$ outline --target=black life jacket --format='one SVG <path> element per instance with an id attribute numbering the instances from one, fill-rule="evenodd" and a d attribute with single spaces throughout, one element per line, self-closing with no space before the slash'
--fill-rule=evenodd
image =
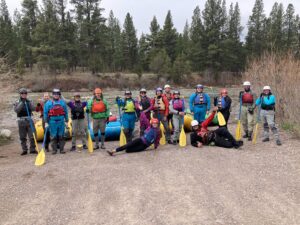
<path id="1" fill-rule="evenodd" d="M 26 109 L 25 102 L 24 102 L 23 106 L 20 112 L 18 114 L 17 112 L 17 117 L 28 117 L 28 114 Z M 30 101 L 28 100 L 26 100 L 26 102 L 30 117 L 32 114 L 32 113 L 30 105 Z M 20 99 L 18 103 L 19 104 L 22 100 Z"/>
<path id="2" fill-rule="evenodd" d="M 71 110 L 72 118 L 73 120 L 78 119 L 84 119 L 84 109 L 83 105 L 80 101 L 78 102 L 74 101 L 76 102 L 73 102 L 74 107 Z"/>

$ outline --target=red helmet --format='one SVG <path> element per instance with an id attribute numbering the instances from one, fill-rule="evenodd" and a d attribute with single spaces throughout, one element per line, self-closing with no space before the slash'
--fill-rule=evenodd
<path id="1" fill-rule="evenodd" d="M 150 122 L 152 124 L 158 124 L 159 122 L 160 121 L 156 118 L 152 118 Z"/>
<path id="2" fill-rule="evenodd" d="M 223 88 L 225 89 L 221 89 L 220 94 L 228 94 L 228 93 L 227 89 Z"/>

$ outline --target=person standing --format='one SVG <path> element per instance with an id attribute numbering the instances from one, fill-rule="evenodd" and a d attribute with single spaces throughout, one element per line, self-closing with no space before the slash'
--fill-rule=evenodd
<path id="1" fill-rule="evenodd" d="M 165 131 L 165 135 L 166 141 L 168 144 L 172 144 L 170 131 L 169 124 L 167 118 L 167 117 L 169 114 L 169 103 L 168 99 L 164 96 L 162 94 L 163 90 L 160 87 L 156 89 L 156 95 L 151 101 L 153 113 L 153 118 L 157 118 L 163 124 Z"/>
<path id="2" fill-rule="evenodd" d="M 135 128 L 135 123 L 137 118 L 136 113 L 136 107 L 138 104 L 132 97 L 132 92 L 128 90 L 126 91 L 125 92 L 125 97 L 126 98 L 122 99 L 118 96 L 116 98 L 116 102 L 119 108 L 120 106 L 123 112 L 122 115 L 122 125 L 124 129 L 124 133 L 126 138 L 127 143 L 131 142 L 133 137 L 133 133 Z"/>
<path id="3" fill-rule="evenodd" d="M 45 121 L 43 115 L 44 111 L 44 107 L 47 101 L 50 100 L 50 97 L 48 92 L 45 92 L 43 96 L 43 99 L 38 103 L 37 104 L 35 111 L 38 112 L 40 112 L 40 117 L 42 120 L 42 126 L 44 131 L 44 135 L 46 135 L 45 145 L 45 149 L 48 153 L 49 151 L 50 136 L 50 132 L 48 128 L 46 132 L 45 125 Z"/>
<path id="4" fill-rule="evenodd" d="M 256 100 L 256 105 L 261 107 L 260 108 L 260 116 L 263 123 L 264 131 L 264 137 L 262 141 L 267 143 L 270 139 L 269 138 L 269 129 L 272 129 L 271 130 L 274 135 L 276 142 L 278 146 L 282 145 L 281 141 L 280 140 L 278 131 L 277 127 L 275 123 L 275 111 L 276 97 L 272 94 L 270 86 L 263 86 L 263 91 L 260 96 L 261 97 Z"/>
<path id="5" fill-rule="evenodd" d="M 227 126 L 230 115 L 231 102 L 232 102 L 231 98 L 228 96 L 228 92 L 227 89 L 222 89 L 220 92 L 220 96 L 214 98 L 214 106 L 216 106 L 218 107 L 218 111 L 222 113 L 226 122 L 226 126 Z"/>
<path id="6" fill-rule="evenodd" d="M 84 118 L 85 120 L 84 109 L 87 105 L 87 102 L 83 102 L 81 101 L 81 97 L 79 93 L 75 93 L 74 96 L 74 100 L 67 103 L 71 110 L 72 126 L 72 146 L 70 150 L 71 151 L 75 151 L 76 149 L 76 136 L 80 137 L 82 141 L 83 149 L 87 149 L 86 142 L 86 134 L 85 130 L 86 128 Z"/>
<path id="7" fill-rule="evenodd" d="M 196 87 L 196 92 L 191 95 L 189 101 L 190 110 L 194 116 L 194 119 L 198 121 L 200 123 L 204 121 L 205 119 L 205 115 L 209 112 L 210 108 L 210 104 L 211 104 L 210 100 L 210 96 L 206 93 L 204 93 L 204 86 L 200 84 L 199 83 Z"/>
<path id="8" fill-rule="evenodd" d="M 35 130 L 33 131 L 30 124 L 31 123 L 33 124 L 31 117 L 34 106 L 32 101 L 27 98 L 27 94 L 28 94 L 27 90 L 25 88 L 21 88 L 19 91 L 20 96 L 18 100 L 14 103 L 14 111 L 16 112 L 17 116 L 19 135 L 19 136 L 21 143 L 22 151 L 21 156 L 26 155 L 28 152 L 27 141 L 27 137 L 28 137 L 30 144 L 30 154 L 35 154 L 37 153 L 35 148 L 36 148 L 34 140 L 33 133 Z"/>
<path id="9" fill-rule="evenodd" d="M 245 133 L 243 137 L 244 138 L 248 138 L 248 142 L 252 140 L 253 129 L 254 127 L 254 118 L 255 118 L 254 114 L 255 104 L 255 100 L 257 96 L 251 89 L 251 84 L 249 81 L 245 81 L 243 84 L 244 89 L 245 90 L 240 92 L 239 96 L 239 100 L 241 105 L 241 113 L 240 118 L 243 126 L 244 132 Z"/>
<path id="10" fill-rule="evenodd" d="M 168 102 L 168 103 L 172 100 L 174 96 L 172 92 L 170 91 L 172 90 L 170 85 L 168 84 L 167 83 L 164 87 L 164 92 L 162 96 L 167 98 Z M 170 122 L 171 122 L 173 129 L 174 127 L 173 121 L 172 119 L 173 115 L 170 111 L 167 117 L 168 124 L 170 124 Z"/>
<path id="11" fill-rule="evenodd" d="M 64 150 L 65 142 L 64 138 L 65 128 L 67 126 L 69 118 L 68 117 L 68 111 L 67 106 L 65 102 L 61 97 L 61 93 L 59 89 L 53 89 L 52 94 L 52 100 L 47 101 L 44 108 L 44 115 L 45 127 L 46 129 L 49 125 L 50 133 L 51 144 L 52 150 L 52 154 L 56 154 L 57 152 L 57 144 L 59 144 L 60 154 L 64 154 L 65 152 Z"/>
<path id="12" fill-rule="evenodd" d="M 140 136 L 143 136 L 145 129 L 147 129 L 148 126 L 146 125 L 145 120 L 149 120 L 147 121 L 150 122 L 151 116 L 151 110 L 152 106 L 151 104 L 151 100 L 147 95 L 147 90 L 144 88 L 143 87 L 140 91 L 140 93 L 137 99 L 138 107 L 136 107 L 138 116 L 140 119 Z M 142 115 L 143 113 L 144 115 L 143 117 Z M 141 117 L 142 116 L 142 120 Z"/>
<path id="13" fill-rule="evenodd" d="M 91 114 L 91 116 L 93 119 L 93 130 L 95 141 L 95 145 L 94 150 L 100 149 L 99 148 L 99 135 L 98 133 L 100 129 L 101 137 L 101 149 L 105 149 L 105 144 L 104 146 L 105 139 L 105 135 L 106 125 L 109 120 L 110 110 L 108 104 L 106 100 L 103 96 L 103 93 L 101 88 L 96 88 L 94 91 L 94 95 L 92 99 L 88 102 L 88 104 L 86 112 Z"/>
<path id="14" fill-rule="evenodd" d="M 177 90 L 175 90 L 173 94 L 174 94 L 174 98 L 170 100 L 170 102 L 169 106 L 170 112 L 173 116 L 172 120 L 173 120 L 174 130 L 173 139 L 172 137 L 172 142 L 175 146 L 179 141 L 179 136 L 181 129 L 183 125 L 185 112 L 185 108 L 184 99 L 182 98 L 180 98 L 180 92 Z"/>

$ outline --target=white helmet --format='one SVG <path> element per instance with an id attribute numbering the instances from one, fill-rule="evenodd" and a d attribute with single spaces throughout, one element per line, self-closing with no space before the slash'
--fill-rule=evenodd
<path id="1" fill-rule="evenodd" d="M 164 89 L 169 88 L 170 88 L 172 87 L 168 84 L 167 83 L 164 87 Z"/>
<path id="2" fill-rule="evenodd" d="M 243 86 L 251 86 L 251 83 L 249 81 L 245 81 L 243 84 Z"/>
<path id="3" fill-rule="evenodd" d="M 199 124 L 199 122 L 197 120 L 193 120 L 191 123 L 191 125 L 192 127 L 200 125 Z"/>
<path id="4" fill-rule="evenodd" d="M 265 86 L 264 85 L 263 90 L 271 90 L 270 86 Z"/>

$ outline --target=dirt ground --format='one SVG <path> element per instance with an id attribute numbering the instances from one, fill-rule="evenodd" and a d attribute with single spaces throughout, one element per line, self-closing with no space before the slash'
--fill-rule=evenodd
<path id="1" fill-rule="evenodd" d="M 236 224 L 264 224 L 268 225 L 277 224 L 290 225 L 299 224 L 300 218 L 300 166 L 300 141 L 289 137 L 286 133 L 281 133 L 283 145 L 277 148 L 273 140 L 269 143 L 263 143 L 259 140 L 257 145 L 253 145 L 247 141 L 241 150 L 231 150 L 214 147 L 194 148 L 189 145 L 183 149 L 169 145 L 161 146 L 156 150 L 132 154 L 121 154 L 111 158 L 103 150 L 90 154 L 83 152 L 68 153 L 64 155 L 55 155 L 47 154 L 46 163 L 43 167 L 38 168 L 34 166 L 35 156 L 29 155 L 22 157 L 17 135 L 14 136 L 14 140 L 7 144 L 0 147 L 0 224 L 51 224 L 56 225 L 65 224 L 134 224 L 138 225 L 147 224 L 161 225 L 166 224 L 210 225 L 221 224 L 227 225 Z M 1 110 L 1 125 L 11 125 L 10 129 L 16 132 L 16 126 L 13 118 L 5 119 L 9 112 Z M 106 148 L 115 148 L 118 142 L 108 142 Z M 5 103 L 11 103 L 12 99 L 4 98 Z M 235 125 L 231 124 L 229 130 L 234 131 Z M 69 142 L 67 148 L 71 147 Z"/>

